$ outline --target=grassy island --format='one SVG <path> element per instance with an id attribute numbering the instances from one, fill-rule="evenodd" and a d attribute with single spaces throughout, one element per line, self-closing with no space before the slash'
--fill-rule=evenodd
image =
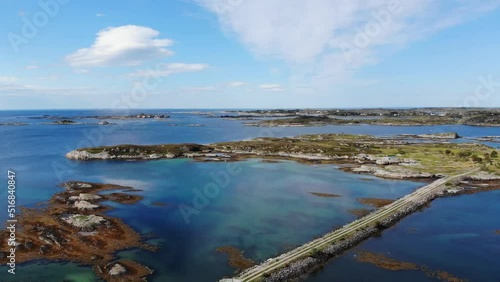
<path id="1" fill-rule="evenodd" d="M 411 126 L 434 125 L 461 125 L 484 126 L 500 126 L 500 110 L 496 109 L 480 108 L 422 108 L 420 109 L 365 109 L 347 110 L 343 109 L 321 110 L 278 110 L 254 111 L 236 112 L 242 117 L 257 117 L 264 118 L 265 120 L 256 121 L 247 123 L 247 125 L 254 126 L 311 126 L 334 125 L 354 125 L 363 124 L 393 126 Z M 277 119 L 266 119 L 270 117 L 281 117 Z M 235 115 L 231 117 L 235 119 L 239 116 Z"/>
<path id="2" fill-rule="evenodd" d="M 314 135 L 305 135 L 289 138 L 258 138 L 246 141 L 224 142 L 206 145 L 194 144 L 124 145 L 103 147 L 85 148 L 67 153 L 67 158 L 83 160 L 104 159 L 150 159 L 173 158 L 193 158 L 200 161 L 232 161 L 248 158 L 281 159 L 290 159 L 304 162 L 344 164 L 343 169 L 359 173 L 367 173 L 386 178 L 435 178 L 454 173 L 475 167 L 480 167 L 486 172 L 496 175 L 500 175 L 500 158 L 496 149 L 477 143 L 452 143 L 444 141 L 428 140 L 424 142 L 401 138 L 379 138 L 367 135 L 327 134 L 318 134 Z"/>

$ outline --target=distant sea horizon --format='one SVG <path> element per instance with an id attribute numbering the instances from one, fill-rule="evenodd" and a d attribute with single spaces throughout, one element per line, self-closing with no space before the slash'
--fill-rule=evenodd
<path id="1" fill-rule="evenodd" d="M 480 107 L 466 107 L 444 106 L 387 106 L 385 107 L 273 107 L 269 108 L 265 107 L 239 108 L 37 108 L 15 109 L 0 109 L 0 111 L 78 111 L 110 110 L 118 111 L 135 110 L 208 110 L 219 110 L 217 111 L 229 110 L 233 111 L 238 110 L 244 111 L 253 110 L 296 110 L 294 109 L 303 110 L 352 110 L 354 109 L 359 110 L 390 109 L 460 109 L 493 109 L 500 108 L 500 106 Z"/>

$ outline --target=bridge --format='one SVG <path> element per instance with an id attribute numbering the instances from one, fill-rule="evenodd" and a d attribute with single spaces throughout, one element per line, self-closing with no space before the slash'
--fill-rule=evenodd
<path id="1" fill-rule="evenodd" d="M 395 214 L 399 211 L 407 207 L 428 199 L 445 189 L 445 184 L 451 181 L 457 180 L 479 171 L 480 167 L 473 170 L 439 179 L 425 186 L 424 186 L 384 207 L 380 208 L 366 216 L 352 222 L 339 229 L 328 233 L 319 238 L 309 242 L 275 258 L 271 258 L 260 264 L 252 267 L 244 271 L 234 278 L 220 280 L 220 282 L 226 281 L 239 282 L 243 282 L 260 281 L 263 276 L 284 267 L 288 264 L 299 259 L 309 255 L 316 250 L 320 250 L 343 238 L 345 239 L 354 234 L 359 230 L 364 228 L 376 226 L 377 223 Z"/>

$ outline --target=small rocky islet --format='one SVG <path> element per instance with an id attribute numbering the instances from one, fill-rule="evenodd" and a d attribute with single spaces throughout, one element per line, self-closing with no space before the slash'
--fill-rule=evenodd
<path id="1" fill-rule="evenodd" d="M 71 181 L 62 184 L 65 190 L 55 194 L 43 208 L 23 208 L 17 219 L 18 225 L 23 227 L 16 234 L 17 249 L 16 254 L 16 263 L 23 263 L 42 259 L 60 261 L 69 261 L 84 265 L 92 266 L 97 276 L 107 281 L 140 281 L 153 272 L 146 266 L 130 260 L 118 260 L 115 256 L 116 252 L 131 248 L 142 248 L 147 250 L 154 251 L 156 247 L 143 243 L 142 236 L 120 220 L 109 216 L 104 213 L 112 208 L 103 204 L 104 200 L 124 204 L 132 204 L 141 200 L 142 196 L 127 193 L 135 191 L 134 188 L 110 184 Z M 0 263 L 7 263 L 7 255 L 9 250 L 2 246 L 0 250 Z M 6 241 L 9 235 L 8 230 L 0 230 L 0 240 Z M 99 194 L 103 191 L 120 191 L 110 194 Z"/>
<path id="2" fill-rule="evenodd" d="M 127 115 L 110 115 L 88 116 L 74 116 L 70 117 L 52 116 L 46 115 L 33 117 L 29 117 L 29 119 L 42 120 L 52 120 L 52 121 L 43 123 L 45 124 L 56 125 L 70 125 L 87 124 L 106 125 L 110 125 L 115 124 L 106 120 L 130 120 L 145 119 L 164 120 L 170 118 L 170 116 L 166 114 L 151 114 L 139 113 L 141 114 Z M 74 120 L 80 120 L 83 119 L 87 120 L 91 119 L 95 119 L 100 120 L 97 122 L 79 122 Z M 0 123 L 0 125 L 28 125 L 25 123 Z"/>

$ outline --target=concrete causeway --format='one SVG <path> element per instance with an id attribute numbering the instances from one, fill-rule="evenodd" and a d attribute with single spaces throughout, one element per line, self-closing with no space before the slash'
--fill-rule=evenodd
<path id="1" fill-rule="evenodd" d="M 384 207 L 380 208 L 373 212 L 338 229 L 328 233 L 319 238 L 309 242 L 277 257 L 269 259 L 260 264 L 245 270 L 236 277 L 223 279 L 219 282 L 241 282 L 260 281 L 263 276 L 274 272 L 297 260 L 305 257 L 318 250 L 322 250 L 338 240 L 347 239 L 355 234 L 360 230 L 366 228 L 374 227 L 381 221 L 395 215 L 403 209 L 430 201 L 437 195 L 445 189 L 444 185 L 449 182 L 455 180 L 460 179 L 468 175 L 478 172 L 480 168 L 475 169 L 459 174 L 439 179 L 425 186 L 424 186 Z"/>

